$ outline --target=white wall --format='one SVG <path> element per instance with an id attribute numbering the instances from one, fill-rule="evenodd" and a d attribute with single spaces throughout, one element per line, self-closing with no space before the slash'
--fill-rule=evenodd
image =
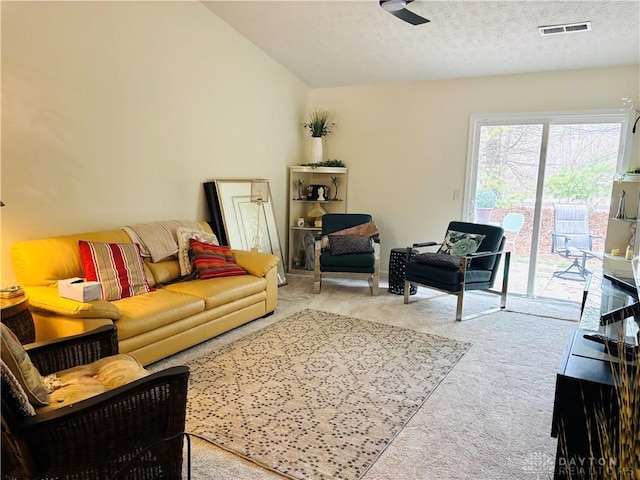
<path id="1" fill-rule="evenodd" d="M 270 178 L 279 225 L 285 228 L 287 165 L 297 162 L 302 150 L 300 129 L 310 88 L 238 34 L 199 2 L 2 2 L 2 201 L 2 286 L 16 282 L 10 264 L 9 246 L 17 240 L 120 227 L 132 223 L 168 219 L 209 219 L 202 184 L 216 178 Z M 287 231 L 279 231 L 283 242 Z"/>
<path id="2" fill-rule="evenodd" d="M 381 231 L 382 251 L 382 269 L 387 271 L 389 249 L 421 241 L 440 241 L 444 235 L 448 221 L 462 217 L 470 115 L 476 113 L 499 113 L 616 108 L 623 107 L 622 97 L 639 98 L 640 72 L 638 65 L 634 67 L 478 78 L 389 85 L 315 89 L 311 93 L 310 106 L 335 110 L 337 132 L 328 138 L 329 157 L 343 160 L 349 168 L 348 211 L 372 213 Z M 638 142 L 640 128 L 634 139 L 633 164 L 640 164 Z M 454 190 L 461 190 L 460 200 L 454 200 Z"/>
<path id="3" fill-rule="evenodd" d="M 421 240 L 440 240 L 449 220 L 462 216 L 462 200 L 453 201 L 453 191 L 464 189 L 469 118 L 472 113 L 480 113 L 619 108 L 623 97 L 639 98 L 639 67 L 467 79 L 378 86 L 365 86 L 312 90 L 239 35 L 198 2 L 2 2 L 2 146 L 1 199 L 8 205 L 0 210 L 2 225 L 2 286 L 14 283 L 8 248 L 17 240 L 109 228 L 158 219 L 208 219 L 202 183 L 216 178 L 265 177 L 271 181 L 281 240 L 286 241 L 287 166 L 309 160 L 300 127 L 307 106 L 335 109 L 338 131 L 327 140 L 328 157 L 345 161 L 349 168 L 349 211 L 372 212 L 381 230 L 383 245 L 382 270 L 387 271 L 389 249 Z M 638 132 L 635 139 L 634 163 L 639 163 Z"/>

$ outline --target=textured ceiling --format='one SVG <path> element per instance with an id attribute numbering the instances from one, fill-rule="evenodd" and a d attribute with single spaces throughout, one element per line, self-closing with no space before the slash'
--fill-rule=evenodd
<path id="1" fill-rule="evenodd" d="M 409 25 L 381 9 L 377 0 L 335 1 L 236 1 L 201 2 L 245 37 L 312 87 L 325 87 L 524 73 L 545 71 L 632 65 L 640 64 L 640 0 L 618 1 L 414 1 L 408 8 L 432 22 L 418 26 Z M 541 37 L 538 26 L 592 21 L 592 31 Z"/>

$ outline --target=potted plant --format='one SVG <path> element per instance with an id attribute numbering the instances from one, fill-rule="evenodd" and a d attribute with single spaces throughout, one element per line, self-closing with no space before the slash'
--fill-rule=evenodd
<path id="1" fill-rule="evenodd" d="M 323 157 L 322 146 L 322 139 L 333 132 L 335 126 L 335 122 L 331 121 L 332 114 L 330 111 L 321 109 L 314 109 L 309 115 L 309 121 L 302 126 L 307 129 L 311 135 L 312 139 L 312 149 L 311 151 L 312 161 L 316 163 L 321 162 Z"/>
<path id="2" fill-rule="evenodd" d="M 332 177 L 331 178 L 331 184 L 333 185 L 334 189 L 333 201 L 338 201 L 338 187 L 342 179 L 338 176 L 334 176 Z"/>
<path id="3" fill-rule="evenodd" d="M 477 223 L 488 223 L 491 217 L 491 213 L 497 202 L 497 195 L 493 190 L 487 189 L 480 189 L 476 192 L 475 207 L 475 215 Z"/>

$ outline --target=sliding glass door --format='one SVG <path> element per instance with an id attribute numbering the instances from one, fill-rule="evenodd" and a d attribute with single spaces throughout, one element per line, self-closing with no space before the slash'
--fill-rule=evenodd
<path id="1" fill-rule="evenodd" d="M 465 218 L 470 221 L 503 225 L 506 231 L 507 247 L 512 253 L 509 289 L 511 293 L 577 300 L 581 298 L 585 273 L 591 269 L 600 268 L 606 230 L 613 177 L 616 171 L 624 171 L 628 164 L 627 154 L 629 115 L 618 111 L 594 113 L 496 116 L 473 116 L 471 122 L 469 169 L 465 194 Z M 568 211 L 572 221 L 582 221 L 593 237 L 593 243 L 579 250 L 565 251 L 553 239 L 559 240 L 558 227 L 564 223 L 559 218 L 560 212 Z"/>

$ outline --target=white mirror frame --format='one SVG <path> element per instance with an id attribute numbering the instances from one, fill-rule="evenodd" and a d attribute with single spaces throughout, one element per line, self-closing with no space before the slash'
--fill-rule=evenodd
<path id="1" fill-rule="evenodd" d="M 287 284 L 283 261 L 283 255 L 276 223 L 274 207 L 269 188 L 269 200 L 260 204 L 251 201 L 251 179 L 221 179 L 214 181 L 215 183 L 218 204 L 225 230 L 226 243 L 233 249 L 250 250 L 253 246 L 253 239 L 256 235 L 258 212 L 260 216 L 260 228 L 263 241 L 258 251 L 262 252 L 271 253 L 278 256 L 280 260 L 277 266 L 278 282 L 279 286 Z"/>

